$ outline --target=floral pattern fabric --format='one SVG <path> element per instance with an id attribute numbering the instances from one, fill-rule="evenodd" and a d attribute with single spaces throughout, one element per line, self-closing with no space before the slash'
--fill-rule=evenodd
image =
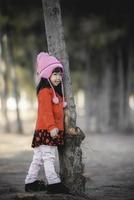
<path id="1" fill-rule="evenodd" d="M 41 145 L 46 145 L 55 146 L 64 145 L 64 133 L 63 131 L 59 131 L 58 136 L 54 138 L 51 137 L 49 132 L 46 130 L 42 130 L 42 129 L 40 130 L 35 130 L 33 138 L 32 145 L 30 146 L 34 147 L 32 148 L 37 147 Z"/>

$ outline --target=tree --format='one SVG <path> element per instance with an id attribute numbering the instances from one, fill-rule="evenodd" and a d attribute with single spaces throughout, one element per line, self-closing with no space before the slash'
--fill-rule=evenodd
<path id="1" fill-rule="evenodd" d="M 2 110 L 3 116 L 5 123 L 5 132 L 9 132 L 11 131 L 8 115 L 7 104 L 7 100 L 9 91 L 8 82 L 9 78 L 8 67 L 7 68 L 8 64 L 6 59 L 5 61 L 5 65 L 4 63 L 2 64 L 2 45 L 3 47 L 4 51 L 3 53 L 5 58 L 6 56 L 6 51 L 7 45 L 6 40 L 6 36 L 3 36 L 3 38 L 1 33 L 0 44 L 0 49 L 1 47 L 0 51 L 1 53 L 0 53 L 1 69 L 2 67 L 1 72 L 3 82 L 2 87 L 1 98 Z"/>
<path id="2" fill-rule="evenodd" d="M 58 0 L 42 0 L 44 16 L 46 32 L 46 36 L 47 40 L 48 48 L 49 53 L 55 55 L 62 63 L 64 67 L 65 78 L 64 80 L 66 100 L 67 100 L 68 106 L 65 110 L 65 130 L 66 134 L 65 138 L 65 144 L 64 148 L 60 151 L 61 171 L 61 174 L 64 182 L 69 186 L 72 191 L 77 191 L 81 192 L 84 191 L 85 185 L 85 179 L 83 175 L 82 176 L 83 171 L 82 156 L 82 151 L 80 147 L 81 142 L 84 138 L 84 133 L 79 129 L 81 128 L 76 127 L 76 113 L 73 95 L 72 90 L 70 74 L 68 56 L 66 50 L 64 38 L 63 28 L 62 25 L 60 5 Z"/>
<path id="3" fill-rule="evenodd" d="M 8 35 L 7 40 L 8 40 L 7 43 L 7 47 L 8 47 L 7 51 L 8 55 L 7 54 L 9 62 L 8 65 L 10 65 L 11 71 L 11 76 L 13 88 L 13 93 L 16 103 L 16 131 L 20 134 L 24 133 L 23 132 L 22 123 L 20 115 L 19 104 L 19 95 L 18 82 L 16 72 L 14 60 L 13 55 L 13 51 L 12 36 L 10 32 L 6 35 Z"/>

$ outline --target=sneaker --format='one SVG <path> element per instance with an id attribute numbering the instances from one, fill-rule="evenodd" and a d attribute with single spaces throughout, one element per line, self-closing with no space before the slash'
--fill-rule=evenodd
<path id="1" fill-rule="evenodd" d="M 46 186 L 44 182 L 45 181 L 39 180 L 37 180 L 31 183 L 25 184 L 25 191 L 27 192 L 31 192 L 44 191 L 46 190 Z"/>
<path id="2" fill-rule="evenodd" d="M 69 193 L 69 189 L 62 183 L 61 182 L 59 183 L 51 184 L 47 186 L 47 193 L 52 194 L 62 193 L 67 194 Z"/>

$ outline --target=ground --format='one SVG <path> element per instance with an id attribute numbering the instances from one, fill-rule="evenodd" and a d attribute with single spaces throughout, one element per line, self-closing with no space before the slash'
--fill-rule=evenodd
<path id="1" fill-rule="evenodd" d="M 134 135 L 119 134 L 117 133 L 98 134 L 93 133 L 91 134 L 86 134 L 86 137 L 82 144 L 83 156 L 83 162 L 85 166 L 84 174 L 86 178 L 86 193 L 90 199 L 103 200 L 134 200 Z M 7 133 L 0 133 L 0 199 L 5 199 L 4 196 L 9 196 L 16 193 L 24 193 L 24 181 L 30 162 L 32 158 L 32 149 L 30 146 L 31 144 L 32 134 L 28 134 L 20 135 L 13 133 L 11 134 Z"/>
<path id="2" fill-rule="evenodd" d="M 94 197 L 98 200 L 134 200 L 134 135 L 130 135 L 115 133 L 109 134 L 95 134 L 89 135 L 85 141 L 84 141 L 82 149 L 83 149 L 83 159 L 85 166 L 85 176 L 87 177 L 86 192 L 90 197 Z"/>

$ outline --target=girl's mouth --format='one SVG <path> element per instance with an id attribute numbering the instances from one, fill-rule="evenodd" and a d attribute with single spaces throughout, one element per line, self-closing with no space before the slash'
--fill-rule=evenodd
<path id="1" fill-rule="evenodd" d="M 56 84 L 59 84 L 61 82 L 59 81 L 55 81 Z"/>

